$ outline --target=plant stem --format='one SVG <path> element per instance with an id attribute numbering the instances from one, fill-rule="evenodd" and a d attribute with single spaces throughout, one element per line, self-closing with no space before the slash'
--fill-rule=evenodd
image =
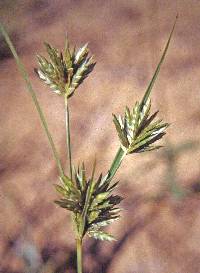
<path id="1" fill-rule="evenodd" d="M 145 104 L 149 98 L 150 94 L 156 79 L 158 75 L 162 64 L 164 60 L 170 43 L 175 27 L 177 21 L 178 15 L 177 15 L 172 29 L 168 40 L 163 53 L 160 61 L 158 64 L 153 76 L 147 89 L 140 104 L 140 110 L 142 110 Z M 120 147 L 115 157 L 109 170 L 109 175 L 107 179 L 108 180 L 112 180 L 116 172 L 120 166 L 123 159 L 126 154 L 126 152 Z"/>
<path id="2" fill-rule="evenodd" d="M 120 147 L 117 152 L 115 157 L 109 170 L 109 177 L 106 179 L 112 180 L 112 179 L 120 166 L 123 159 L 126 154 L 126 151 L 125 151 Z"/>
<path id="3" fill-rule="evenodd" d="M 20 60 L 14 46 L 7 33 L 2 24 L 0 22 L 0 30 L 13 55 L 15 59 L 19 70 L 22 76 L 26 83 L 27 89 L 29 92 L 31 96 L 39 115 L 41 122 L 46 134 L 53 153 L 54 158 L 59 171 L 60 176 L 62 176 L 65 174 L 64 173 L 55 145 L 51 135 L 48 128 L 48 124 L 47 123 L 43 112 L 41 108 L 35 93 L 35 91 L 34 91 L 27 72 L 23 64 Z"/>
<path id="4" fill-rule="evenodd" d="M 70 178 L 72 181 L 72 163 L 71 146 L 70 130 L 70 126 L 69 109 L 67 96 L 65 96 L 65 114 L 66 130 L 66 137 L 67 151 L 69 163 L 70 174 Z"/>
<path id="5" fill-rule="evenodd" d="M 83 272 L 82 269 L 82 239 L 78 238 L 76 239 L 77 247 L 77 273 L 81 273 Z"/>

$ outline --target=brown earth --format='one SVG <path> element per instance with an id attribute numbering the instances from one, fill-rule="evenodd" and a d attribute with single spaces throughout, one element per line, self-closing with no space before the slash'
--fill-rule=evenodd
<path id="1" fill-rule="evenodd" d="M 70 101 L 74 164 L 85 161 L 89 172 L 96 155 L 99 171 L 106 172 L 117 150 L 119 143 L 112 121 L 112 113 L 122 113 L 125 105 L 131 105 L 141 97 L 155 69 L 177 13 L 179 18 L 170 48 L 152 95 L 153 109 L 160 110 L 160 116 L 171 124 L 166 137 L 161 141 L 165 148 L 151 153 L 126 157 L 117 175 L 121 183 L 119 189 L 125 198 L 123 205 L 122 218 L 117 224 L 113 224 L 109 229 L 119 240 L 113 243 L 100 243 L 88 238 L 85 242 L 85 272 L 146 273 L 200 273 L 200 202 L 199 198 L 200 184 L 199 156 L 200 116 L 200 29 L 199 24 L 200 2 L 195 0 L 165 1 L 144 0 L 140 1 L 117 0 L 103 1 L 38 0 L 30 1 L 9 0 L 0 2 L 0 16 L 8 30 L 30 75 L 39 100 L 43 107 L 63 162 L 65 162 L 64 108 L 61 98 L 52 93 L 38 80 L 33 71 L 36 64 L 36 53 L 44 53 L 43 41 L 48 41 L 57 47 L 62 48 L 67 30 L 72 44 L 81 45 L 87 41 L 98 63 L 94 71 L 78 90 Z M 0 37 L 0 119 L 1 123 L 0 148 L 0 273 L 46 272 L 75 272 L 75 261 L 74 242 L 69 213 L 55 206 L 53 200 L 57 197 L 53 186 L 58 180 L 58 175 L 46 137 L 42 129 L 35 109 L 14 61 Z"/>

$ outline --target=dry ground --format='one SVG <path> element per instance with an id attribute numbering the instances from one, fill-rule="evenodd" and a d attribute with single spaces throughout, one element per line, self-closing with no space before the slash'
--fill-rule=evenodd
<path id="1" fill-rule="evenodd" d="M 117 176 L 121 183 L 119 189 L 126 198 L 122 205 L 124 209 L 121 221 L 111 227 L 112 232 L 119 240 L 115 243 L 98 243 L 87 239 L 85 246 L 85 268 L 87 272 L 144 273 L 200 273 L 200 202 L 198 193 L 200 189 L 199 168 L 200 149 L 198 143 L 200 136 L 200 18 L 200 1 L 193 1 L 120 0 L 97 1 L 64 0 L 6 1 L 0 0 L 0 17 L 7 27 L 28 70 L 40 101 L 43 107 L 63 161 L 65 162 L 64 109 L 61 98 L 52 93 L 36 78 L 33 69 L 36 65 L 36 52 L 44 53 L 43 41 L 47 41 L 62 49 L 66 30 L 73 44 L 81 45 L 89 40 L 92 53 L 96 56 L 97 66 L 92 74 L 77 91 L 75 96 L 70 100 L 72 115 L 73 162 L 76 164 L 84 159 L 89 172 L 96 154 L 98 165 L 98 171 L 106 171 L 114 156 L 119 144 L 112 120 L 112 113 L 121 113 L 126 105 L 130 106 L 141 97 L 152 75 L 160 56 L 177 12 L 179 19 L 167 57 L 152 95 L 153 109 L 160 109 L 160 116 L 171 124 L 166 139 L 161 141 L 166 147 L 159 151 L 144 155 L 129 156 L 125 160 Z M 45 272 L 64 272 L 66 266 L 74 273 L 74 243 L 69 214 L 53 204 L 56 194 L 52 185 L 58 181 L 57 173 L 48 144 L 32 102 L 14 61 L 1 38 L 0 51 L 0 119 L 1 123 L 0 144 L 0 273 Z"/>

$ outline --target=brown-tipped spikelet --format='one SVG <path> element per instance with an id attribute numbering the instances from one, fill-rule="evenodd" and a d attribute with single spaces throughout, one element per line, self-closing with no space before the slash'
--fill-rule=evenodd
<path id="1" fill-rule="evenodd" d="M 87 43 L 82 47 L 76 51 L 77 50 L 70 50 L 68 42 L 66 40 L 66 44 L 64 52 L 60 52 L 55 48 L 49 44 L 45 42 L 46 49 L 50 60 L 48 60 L 44 57 L 39 55 L 37 56 L 39 65 L 39 68 L 35 70 L 40 78 L 56 93 L 60 95 L 65 95 L 69 97 L 73 94 L 75 90 L 83 81 L 93 69 L 96 63 L 93 60 L 93 56 L 89 56 L 89 51 Z"/>
<path id="2" fill-rule="evenodd" d="M 74 179 L 73 183 L 67 176 L 61 177 L 61 185 L 56 185 L 56 189 L 63 197 L 59 200 L 55 201 L 60 207 L 64 208 L 73 212 L 78 235 L 81 239 L 86 234 L 91 237 L 102 240 L 107 240 L 109 241 L 114 240 L 114 237 L 105 232 L 100 229 L 106 226 L 118 219 L 119 219 L 119 215 L 120 209 L 116 207 L 121 201 L 122 197 L 117 195 L 113 195 L 112 192 L 118 184 L 117 182 L 111 185 L 108 178 L 108 174 L 105 176 L 100 175 L 96 181 L 94 178 L 94 171 L 90 179 L 86 179 L 84 163 L 77 171 L 74 167 Z"/>
<path id="3" fill-rule="evenodd" d="M 153 121 L 156 117 L 158 112 L 153 113 L 155 114 L 150 115 L 151 102 L 149 98 L 148 98 L 144 105 L 141 103 L 137 102 L 131 111 L 127 106 L 124 117 L 113 115 L 113 119 L 121 144 L 122 149 L 128 154 L 135 153 L 139 153 L 154 150 L 163 147 L 158 145 L 153 145 L 156 141 L 160 139 L 166 134 L 165 129 L 170 125 L 167 123 L 165 123 L 161 120 Z"/>

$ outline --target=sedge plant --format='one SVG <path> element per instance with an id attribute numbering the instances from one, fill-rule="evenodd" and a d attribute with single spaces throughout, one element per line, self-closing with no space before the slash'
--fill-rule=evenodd
<path id="1" fill-rule="evenodd" d="M 132 107 L 126 107 L 124 115 L 118 115 L 113 114 L 113 121 L 120 141 L 119 148 L 108 171 L 99 175 L 95 178 L 95 170 L 96 162 L 94 162 L 91 175 L 87 176 L 84 162 L 79 166 L 75 167 L 72 163 L 72 154 L 70 132 L 70 115 L 69 102 L 82 82 L 85 80 L 95 67 L 94 57 L 90 55 L 88 44 L 78 49 L 71 48 L 67 38 L 64 48 L 63 53 L 48 43 L 45 43 L 48 58 L 40 55 L 37 56 L 38 66 L 35 70 L 38 76 L 53 92 L 57 94 L 64 104 L 65 110 L 66 144 L 68 159 L 68 169 L 65 170 L 59 156 L 42 109 L 39 103 L 35 92 L 33 88 L 27 72 L 18 55 L 14 46 L 2 24 L 0 24 L 0 30 L 15 59 L 20 72 L 27 86 L 27 90 L 30 94 L 34 103 L 49 142 L 58 170 L 60 182 L 56 184 L 55 188 L 61 197 L 54 202 L 61 207 L 71 212 L 75 231 L 75 235 L 77 250 L 77 273 L 83 273 L 82 245 L 84 237 L 87 235 L 96 239 L 111 241 L 116 239 L 113 236 L 104 231 L 104 227 L 119 219 L 120 215 L 119 203 L 122 201 L 122 197 L 113 193 L 119 182 L 113 181 L 114 177 L 124 158 L 130 154 L 141 153 L 158 149 L 163 146 L 155 144 L 159 140 L 166 134 L 166 128 L 170 125 L 157 118 L 158 110 L 151 115 L 151 92 L 167 52 L 176 23 L 175 22 L 160 60 L 145 93 L 141 101 L 137 101 Z"/>

